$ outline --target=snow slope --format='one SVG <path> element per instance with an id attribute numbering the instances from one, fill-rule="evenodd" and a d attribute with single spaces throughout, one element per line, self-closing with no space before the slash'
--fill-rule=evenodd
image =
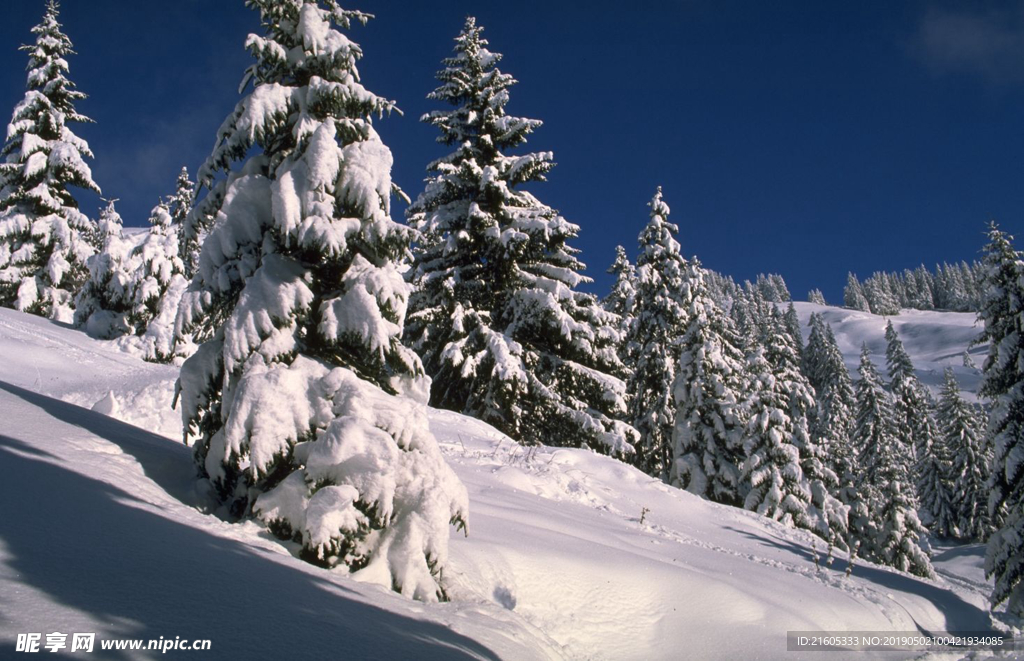
<path id="1" fill-rule="evenodd" d="M 979 546 L 938 550 L 939 581 L 924 581 L 892 570 L 858 563 L 848 578 L 842 557 L 826 568 L 823 543 L 743 511 L 711 504 L 669 487 L 617 461 L 585 451 L 517 446 L 487 425 L 449 412 L 430 410 L 431 427 L 471 497 L 469 536 L 453 533 L 447 578 L 453 602 L 428 606 L 304 563 L 255 524 L 229 524 L 203 512 L 193 487 L 190 451 L 178 442 L 180 424 L 169 408 L 175 368 L 146 364 L 71 329 L 0 308 L 0 503 L 6 505 L 0 518 L 0 658 L 12 649 L 17 632 L 96 631 L 100 638 L 209 638 L 213 647 L 203 658 L 301 657 L 570 659 L 785 658 L 786 630 L 964 631 L 989 628 L 985 583 L 978 574 Z M 937 313 L 914 313 L 898 319 L 912 355 L 930 371 L 961 355 L 968 338 L 965 320 Z M 844 350 L 881 337 L 882 319 L 826 308 Z"/>
<path id="2" fill-rule="evenodd" d="M 980 368 L 988 349 L 987 343 L 974 346 L 969 346 L 982 330 L 974 313 L 904 310 L 900 315 L 887 317 L 864 312 L 805 303 L 794 303 L 806 340 L 809 333 L 807 326 L 811 313 L 818 312 L 831 325 L 848 368 L 855 378 L 862 344 L 867 344 L 871 358 L 883 376 L 887 378 L 885 357 L 886 341 L 884 336 L 887 322 L 891 321 L 913 362 L 921 382 L 937 394 L 944 382 L 943 372 L 946 367 L 952 367 L 966 398 L 974 400 L 981 378 Z M 975 368 L 964 367 L 964 353 L 968 349 Z"/>

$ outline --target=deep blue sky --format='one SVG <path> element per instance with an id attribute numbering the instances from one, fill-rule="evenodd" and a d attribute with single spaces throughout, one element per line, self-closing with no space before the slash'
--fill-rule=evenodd
<path id="1" fill-rule="evenodd" d="M 992 217 L 1017 236 L 1024 235 L 1024 7 L 1020 3 L 864 2 L 734 2 L 718 0 L 619 2 L 390 2 L 366 0 L 346 6 L 374 13 L 377 18 L 349 34 L 364 47 L 363 82 L 374 92 L 396 100 L 405 114 L 378 121 L 378 130 L 395 155 L 394 180 L 414 197 L 420 190 L 426 163 L 443 153 L 434 129 L 417 121 L 423 112 L 440 107 L 424 98 L 435 86 L 434 75 L 468 13 L 477 17 L 493 50 L 505 54 L 500 68 L 518 78 L 507 110 L 545 122 L 527 147 L 554 152 L 558 167 L 531 191 L 582 227 L 577 243 L 599 293 L 607 290 L 614 245 L 622 242 L 632 254 L 655 186 L 662 184 L 686 254 L 741 280 L 763 272 L 781 272 L 798 300 L 815 285 L 837 302 L 849 269 L 860 274 L 977 257 L 985 224 Z M 77 106 L 98 124 L 75 127 L 94 149 L 93 175 L 107 197 L 117 197 L 126 225 L 144 225 L 158 196 L 169 194 L 182 164 L 194 173 L 210 150 L 216 129 L 238 100 L 237 85 L 250 59 L 242 46 L 247 33 L 259 30 L 258 16 L 240 0 L 145 2 L 134 0 L 64 0 L 61 21 L 79 53 L 71 58 L 71 77 L 89 97 Z M 24 91 L 25 54 L 17 50 L 42 15 L 43 0 L 7 0 L 0 14 L 0 114 L 5 120 Z M 95 216 L 98 200 L 81 194 L 83 210 Z"/>

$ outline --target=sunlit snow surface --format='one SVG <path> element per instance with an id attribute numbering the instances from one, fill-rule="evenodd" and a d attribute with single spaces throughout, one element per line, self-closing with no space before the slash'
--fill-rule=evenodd
<path id="1" fill-rule="evenodd" d="M 933 558 L 940 577 L 935 583 L 858 562 L 848 579 L 842 554 L 827 568 L 825 543 L 743 511 L 713 505 L 654 480 L 624 464 L 586 451 L 519 447 L 485 424 L 449 412 L 430 411 L 431 426 L 449 462 L 470 492 L 469 537 L 452 530 L 451 559 L 445 576 L 452 602 L 428 606 L 304 563 L 254 523 L 229 524 L 200 511 L 189 450 L 181 444 L 179 415 L 170 409 L 176 368 L 144 363 L 106 343 L 45 320 L 0 308 L 0 599 L 0 658 L 12 653 L 17 633 L 96 631 L 100 638 L 209 638 L 213 648 L 203 658 L 492 658 L 647 659 L 786 658 L 786 630 L 940 631 L 989 628 L 980 546 L 938 547 Z M 963 351 L 978 331 L 970 314 L 911 312 L 892 319 L 926 384 L 937 386 L 944 367 L 953 366 L 965 389 L 976 390 L 979 373 L 963 366 Z M 824 311 L 850 366 L 864 341 L 884 366 L 884 317 L 798 303 L 803 323 L 811 311 Z M 841 659 L 844 655 L 799 653 L 800 659 Z M 982 347 L 971 351 L 980 365 Z"/>

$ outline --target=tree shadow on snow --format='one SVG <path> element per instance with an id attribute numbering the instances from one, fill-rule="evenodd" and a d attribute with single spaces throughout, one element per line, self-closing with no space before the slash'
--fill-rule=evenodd
<path id="1" fill-rule="evenodd" d="M 942 588 L 922 579 L 889 570 L 869 566 L 855 561 L 852 575 L 883 587 L 919 596 L 929 601 L 945 618 L 945 632 L 988 631 L 992 629 L 991 620 L 987 612 L 964 600 L 952 591 Z M 766 546 L 786 551 L 804 559 L 813 567 L 814 557 L 811 549 L 767 532 L 761 535 L 727 526 L 726 528 Z M 819 560 L 823 570 L 843 575 L 848 564 L 846 558 L 835 556 L 832 568 L 824 567 L 825 557 L 822 546 L 819 551 Z M 921 624 L 915 623 L 922 634 L 938 633 L 927 630 Z"/>
<path id="2" fill-rule="evenodd" d="M 47 594 L 53 600 L 108 624 L 107 636 L 140 639 L 211 639 L 213 648 L 203 658 L 498 658 L 490 649 L 441 625 L 404 616 L 358 600 L 353 591 L 317 576 L 318 569 L 289 566 L 291 559 L 166 518 L 132 494 L 64 467 L 56 459 L 16 438 L 0 435 L 0 502 L 7 504 L 0 522 L 0 539 L 9 558 L 7 564 L 23 583 Z M 3 388 L 36 403 L 56 417 L 97 432 L 146 463 L 173 459 L 189 465 L 187 450 L 164 453 L 149 447 L 146 433 L 114 421 L 97 420 L 97 414 L 3 384 Z M 69 631 L 58 622 L 38 622 L 38 631 Z"/>
<path id="3" fill-rule="evenodd" d="M 103 414 L 0 381 L 0 388 L 41 409 L 58 420 L 81 428 L 118 446 L 127 455 L 134 457 L 140 464 L 146 476 L 155 482 L 171 496 L 190 506 L 198 505 L 198 500 L 194 487 L 196 473 L 191 458 L 191 451 L 182 443 L 176 443 L 163 436 L 139 428 Z"/>

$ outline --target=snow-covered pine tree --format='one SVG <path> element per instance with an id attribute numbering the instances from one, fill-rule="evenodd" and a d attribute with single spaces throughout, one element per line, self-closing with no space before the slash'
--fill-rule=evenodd
<path id="1" fill-rule="evenodd" d="M 866 505 L 867 522 L 863 520 L 863 509 L 852 516 L 858 521 L 850 527 L 862 542 L 861 553 L 885 564 L 923 576 L 932 576 L 933 572 L 927 556 L 917 541 L 924 532 L 916 513 L 917 507 L 904 448 L 897 436 L 892 405 L 865 345 L 862 349 L 856 393 L 856 416 L 853 435 L 859 451 L 858 462 L 861 478 L 858 484 L 859 499 Z"/>
<path id="2" fill-rule="evenodd" d="M 31 30 L 37 42 L 20 48 L 30 54 L 25 98 L 15 107 L 0 156 L 4 160 L 0 165 L 0 305 L 67 322 L 72 321 L 74 297 L 89 276 L 87 262 L 100 246 L 95 224 L 81 212 L 68 187 L 72 186 L 100 193 L 84 160 L 93 156 L 86 142 L 74 134 L 68 124 L 93 121 L 76 111 L 74 102 L 86 98 L 67 77 L 68 67 L 67 56 L 73 53 L 71 40 L 61 31 L 56 0 L 48 0 L 42 22 Z"/>
<path id="3" fill-rule="evenodd" d="M 755 285 L 757 291 L 766 301 L 773 302 L 781 302 L 783 297 L 777 286 L 776 280 L 769 275 L 761 274 L 757 274 Z"/>
<path id="4" fill-rule="evenodd" d="M 808 514 L 811 497 L 810 488 L 801 468 L 800 453 L 793 441 L 793 420 L 789 415 L 789 389 L 773 373 L 773 368 L 765 356 L 765 350 L 759 346 L 748 359 L 747 371 L 750 384 L 747 405 L 748 420 L 744 432 L 744 457 L 740 466 L 740 492 L 745 493 L 743 507 L 788 525 L 809 529 L 814 527 Z"/>
<path id="5" fill-rule="evenodd" d="M 187 437 L 193 440 L 198 469 L 231 514 L 259 518 L 278 536 L 299 542 L 302 557 L 319 565 L 345 567 L 362 577 L 418 599 L 432 600 L 445 595 L 439 576 L 447 561 L 449 523 L 466 523 L 467 492 L 446 463 L 428 427 L 424 406 L 410 398 L 427 391 L 420 361 L 400 340 L 409 289 L 397 267 L 409 249 L 411 231 L 390 219 L 392 155 L 375 131 L 371 120 L 395 106 L 362 86 L 356 65 L 363 51 L 338 30 L 370 16 L 342 9 L 332 0 L 248 0 L 260 13 L 265 36 L 249 35 L 246 44 L 256 61 L 244 78 L 254 86 L 220 127 L 215 149 L 197 175 L 201 185 L 212 188 L 207 198 L 220 203 L 201 253 L 199 269 L 183 299 L 177 322 L 185 329 L 202 329 L 203 345 L 183 364 L 178 385 Z M 246 160 L 241 168 L 231 172 L 232 161 Z M 216 171 L 228 173 L 215 184 Z"/>
<path id="6" fill-rule="evenodd" d="M 780 274 L 771 274 L 767 277 L 774 283 L 776 292 L 778 293 L 778 302 L 785 303 L 791 302 L 792 298 L 789 290 L 783 278 Z"/>
<path id="7" fill-rule="evenodd" d="M 744 355 L 752 353 L 756 339 L 756 326 L 751 308 L 750 294 L 742 288 L 738 288 L 733 299 L 729 314 L 730 320 L 740 343 L 740 347 Z"/>
<path id="8" fill-rule="evenodd" d="M 932 280 L 931 275 L 925 267 L 922 265 L 913 271 L 913 276 L 915 284 L 914 293 L 914 297 L 908 302 L 908 306 L 914 309 L 923 310 L 930 310 L 935 307 L 934 296 L 932 288 Z"/>
<path id="9" fill-rule="evenodd" d="M 853 504 L 855 497 L 854 457 L 857 453 L 851 437 L 856 403 L 851 379 L 831 327 L 816 313 L 810 320 L 811 329 L 804 357 L 805 372 L 815 392 L 817 405 L 812 421 L 811 433 L 812 438 L 823 454 L 826 464 L 839 479 L 838 497 L 847 505 Z"/>
<path id="10" fill-rule="evenodd" d="M 868 312 L 870 311 L 870 306 L 866 297 L 862 286 L 854 273 L 850 272 L 847 278 L 847 283 L 844 289 L 844 306 L 851 309 Z"/>
<path id="11" fill-rule="evenodd" d="M 823 294 L 820 289 L 814 288 L 816 289 L 811 289 L 808 293 L 808 302 L 814 304 L 823 306 L 827 305 L 826 301 Z"/>
<path id="12" fill-rule="evenodd" d="M 786 412 L 792 431 L 791 442 L 798 449 L 800 465 L 811 493 L 811 502 L 807 512 L 808 528 L 825 539 L 837 543 L 844 548 L 847 534 L 847 508 L 835 497 L 840 489 L 839 476 L 825 464 L 825 450 L 834 443 L 830 437 L 815 439 L 811 432 L 817 409 L 814 391 L 803 371 L 797 343 L 788 329 L 796 312 L 790 303 L 789 312 L 784 316 L 772 305 L 770 312 L 770 331 L 762 340 L 778 388 L 784 389 L 787 406 Z"/>
<path id="13" fill-rule="evenodd" d="M 170 362 L 175 356 L 175 342 L 174 325 L 180 301 L 188 285 L 184 272 L 184 266 L 179 256 L 179 238 L 169 206 L 161 201 L 152 211 L 150 217 L 150 231 L 144 240 L 132 252 L 132 260 L 135 266 L 131 291 L 131 307 L 128 318 L 136 336 L 141 339 L 143 356 L 146 360 L 157 362 Z"/>
<path id="14" fill-rule="evenodd" d="M 695 258 L 686 263 L 680 295 L 687 307 L 687 322 L 680 340 L 680 363 L 673 390 L 677 410 L 673 440 L 673 460 L 669 482 L 695 494 L 717 502 L 738 506 L 742 505 L 743 497 L 739 490 L 739 465 L 742 459 L 742 439 L 745 422 L 742 409 L 742 393 L 745 388 L 745 367 L 739 339 L 729 319 L 707 293 L 701 263 Z"/>
<path id="15" fill-rule="evenodd" d="M 989 242 L 985 249 L 983 289 L 979 318 L 985 325 L 979 342 L 989 342 L 989 350 L 983 365 L 983 379 L 980 394 L 991 403 L 987 432 L 989 446 L 994 450 L 988 486 L 990 519 L 996 529 L 989 539 L 985 565 L 986 575 L 994 578 L 995 585 L 991 600 L 993 606 L 1007 601 L 1007 611 L 1024 618 L 1024 260 L 1012 243 L 1012 238 L 992 223 L 989 230 Z"/>
<path id="16" fill-rule="evenodd" d="M 794 304 L 790 301 L 784 314 L 783 319 L 783 327 L 785 331 L 789 336 L 794 348 L 799 356 L 802 354 L 804 347 L 801 325 Z"/>
<path id="17" fill-rule="evenodd" d="M 949 480 L 950 457 L 941 441 L 937 441 L 938 435 L 931 412 L 931 398 L 917 377 L 910 358 L 890 320 L 886 327 L 886 359 L 890 380 L 889 390 L 892 396 L 894 421 L 900 432 L 899 437 L 905 444 L 903 451 L 912 473 L 924 524 L 938 536 L 947 538 L 956 536 L 955 521 L 952 504 L 953 488 Z"/>
<path id="18" fill-rule="evenodd" d="M 631 326 L 634 322 L 637 299 L 637 280 L 635 267 L 631 264 L 624 248 L 616 245 L 616 259 L 607 272 L 615 276 L 615 280 L 609 294 L 600 302 L 605 309 L 618 316 L 620 321 L 618 326 L 621 338 L 618 349 L 619 357 L 626 370 L 627 374 L 631 371 L 633 363 L 633 349 L 627 344 Z"/>
<path id="19" fill-rule="evenodd" d="M 900 309 L 898 300 L 892 290 L 886 274 L 882 272 L 876 272 L 866 280 L 863 286 L 863 291 L 872 313 L 880 315 L 897 315 Z"/>
<path id="20" fill-rule="evenodd" d="M 990 532 L 987 510 L 988 491 L 987 486 L 991 457 L 984 451 L 982 433 L 974 409 L 962 399 L 959 387 L 951 367 L 945 369 L 945 382 L 938 405 L 937 414 L 937 424 L 945 450 L 952 459 L 949 475 L 950 481 L 955 487 L 953 491 L 953 507 L 956 519 L 955 527 L 961 539 L 984 542 Z"/>
<path id="21" fill-rule="evenodd" d="M 624 368 L 617 353 L 621 340 L 617 316 L 601 308 L 594 297 L 576 289 L 588 280 L 570 242 L 580 229 L 518 186 L 542 180 L 553 165 L 550 151 L 511 156 L 504 152 L 522 144 L 541 122 L 507 115 L 508 89 L 517 81 L 495 68 L 501 56 L 488 50 L 474 19 L 469 17 L 456 40 L 455 52 L 437 76 L 442 84 L 428 97 L 451 104 L 451 109 L 430 112 L 422 118 L 442 131 L 438 141 L 457 149 L 431 164 L 425 190 L 408 209 L 409 222 L 421 232 L 410 277 L 415 287 L 406 328 L 408 344 L 421 354 L 432 381 L 431 404 L 481 418 L 521 442 L 583 447 L 624 455 L 630 453 L 637 432 L 621 421 L 625 416 Z"/>
<path id="22" fill-rule="evenodd" d="M 82 328 L 92 337 L 100 339 L 112 339 L 130 332 L 127 318 L 131 308 L 131 285 L 132 277 L 130 261 L 131 243 L 123 237 L 122 219 L 115 208 L 115 200 L 109 200 L 106 207 L 101 210 L 97 225 L 100 247 L 100 251 L 88 259 L 89 277 L 75 298 L 74 322 L 77 327 Z"/>
<path id="23" fill-rule="evenodd" d="M 681 298 L 686 261 L 680 253 L 680 245 L 676 239 L 679 228 L 668 220 L 670 209 L 662 198 L 660 186 L 649 204 L 651 218 L 638 237 L 639 251 L 636 270 L 636 305 L 633 322 L 626 340 L 633 362 L 626 386 L 629 420 L 640 435 L 636 448 L 635 462 L 638 467 L 651 475 L 667 479 L 672 457 L 671 444 L 676 412 L 671 390 L 679 365 L 679 339 L 688 321 L 687 311 Z"/>
<path id="24" fill-rule="evenodd" d="M 191 181 L 187 168 L 183 166 L 176 181 L 175 193 L 166 201 L 172 225 L 179 244 L 177 253 L 183 265 L 185 279 L 190 280 L 197 270 L 200 253 L 201 237 L 197 234 L 186 234 L 185 229 L 190 215 L 194 206 L 194 198 L 195 184 Z"/>

